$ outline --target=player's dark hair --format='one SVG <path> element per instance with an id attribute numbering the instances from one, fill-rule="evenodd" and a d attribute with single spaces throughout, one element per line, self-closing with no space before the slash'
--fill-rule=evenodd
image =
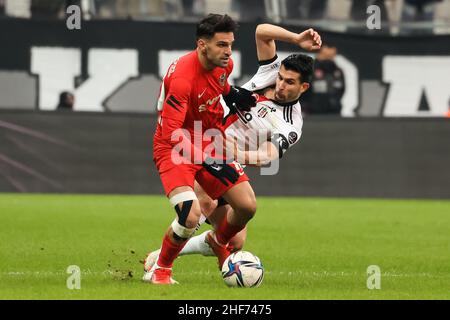
<path id="1" fill-rule="evenodd" d="M 203 38 L 210 39 L 214 37 L 215 33 L 222 32 L 234 32 L 238 29 L 238 24 L 229 16 L 227 14 L 223 15 L 217 14 L 209 14 L 207 17 L 200 21 L 197 25 L 196 37 L 198 41 L 198 39 Z"/>
<path id="2" fill-rule="evenodd" d="M 311 83 L 313 75 L 314 63 L 314 59 L 308 55 L 302 54 L 291 54 L 281 62 L 285 69 L 297 72 L 300 74 L 300 81 L 303 82 Z"/>

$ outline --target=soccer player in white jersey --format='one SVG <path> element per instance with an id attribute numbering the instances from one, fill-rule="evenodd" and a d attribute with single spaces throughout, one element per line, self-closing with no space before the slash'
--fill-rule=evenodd
<path id="1" fill-rule="evenodd" d="M 248 111 L 243 111 L 229 105 L 230 112 L 224 120 L 224 132 L 227 137 L 235 141 L 232 148 L 234 157 L 239 163 L 245 165 L 262 166 L 282 157 L 288 149 L 298 142 L 301 136 L 303 123 L 299 98 L 309 88 L 313 72 L 313 59 L 307 55 L 299 54 L 294 54 L 281 61 L 277 55 L 275 41 L 281 41 L 294 44 L 305 50 L 311 51 L 320 49 L 322 43 L 320 35 L 311 28 L 301 33 L 293 33 L 281 27 L 269 24 L 261 24 L 256 28 L 256 41 L 258 60 L 260 65 L 256 74 L 240 89 L 250 90 L 258 94 L 257 105 Z M 216 200 L 212 199 L 196 183 L 195 190 L 204 215 L 214 228 L 222 219 L 226 219 L 230 206 L 221 199 Z M 191 238 L 179 255 L 200 253 L 204 255 L 213 255 L 209 245 L 204 241 L 209 230 L 200 235 Z M 232 239 L 228 246 L 231 252 L 242 249 L 246 238 L 246 227 Z M 150 269 L 156 260 L 160 250 L 156 250 L 148 255 L 145 261 L 145 270 Z M 268 134 L 264 142 L 252 141 L 260 135 L 254 133 L 264 131 Z M 246 147 L 242 149 L 244 143 Z"/>

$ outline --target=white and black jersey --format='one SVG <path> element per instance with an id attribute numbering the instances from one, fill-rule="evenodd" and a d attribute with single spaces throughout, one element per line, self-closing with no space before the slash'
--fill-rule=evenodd
<path id="1" fill-rule="evenodd" d="M 245 84 L 241 87 L 251 91 L 256 91 L 264 89 L 269 87 L 275 85 L 279 70 L 281 66 L 281 60 L 277 55 L 273 59 L 265 61 L 259 62 L 259 67 L 256 74 Z"/>
<path id="2" fill-rule="evenodd" d="M 283 105 L 267 98 L 263 96 L 259 96 L 256 106 L 248 112 L 239 112 L 228 120 L 225 130 L 226 136 L 236 137 L 240 144 L 244 144 L 247 150 L 257 150 L 259 145 L 264 141 L 271 140 L 279 147 L 280 157 L 292 146 L 299 141 L 302 133 L 303 120 L 302 116 L 300 103 L 297 101 L 291 104 Z M 242 87 L 246 89 L 254 91 L 263 89 L 274 85 L 276 80 L 281 63 L 278 57 L 267 63 L 260 66 L 256 74 Z"/>

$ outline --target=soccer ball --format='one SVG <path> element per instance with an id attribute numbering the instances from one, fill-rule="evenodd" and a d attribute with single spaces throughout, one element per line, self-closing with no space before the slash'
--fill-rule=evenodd
<path id="1" fill-rule="evenodd" d="M 222 276 L 226 284 L 230 287 L 258 287 L 262 282 L 264 275 L 264 268 L 259 258 L 251 253 L 246 251 L 238 251 L 231 254 L 225 261 L 222 267 Z"/>

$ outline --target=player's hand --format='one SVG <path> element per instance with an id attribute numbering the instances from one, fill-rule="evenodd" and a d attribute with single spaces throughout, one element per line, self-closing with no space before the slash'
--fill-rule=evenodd
<path id="1" fill-rule="evenodd" d="M 224 100 L 229 108 L 231 113 L 236 113 L 237 110 L 244 111 L 249 111 L 252 107 L 256 106 L 257 99 L 257 95 L 250 91 L 240 87 L 230 86 L 230 92 L 225 96 L 223 96 Z"/>
<path id="2" fill-rule="evenodd" d="M 298 34 L 296 38 L 296 43 L 303 49 L 309 51 L 319 50 L 321 48 L 322 42 L 321 37 L 318 32 L 317 33 L 314 29 L 310 28 L 310 29 L 303 31 L 304 32 Z"/>
<path id="3" fill-rule="evenodd" d="M 227 180 L 233 184 L 239 179 L 239 175 L 237 171 L 233 167 L 226 163 L 221 163 L 218 161 L 211 158 L 206 158 L 202 165 L 209 173 L 221 181 L 225 186 L 229 186 Z"/>

